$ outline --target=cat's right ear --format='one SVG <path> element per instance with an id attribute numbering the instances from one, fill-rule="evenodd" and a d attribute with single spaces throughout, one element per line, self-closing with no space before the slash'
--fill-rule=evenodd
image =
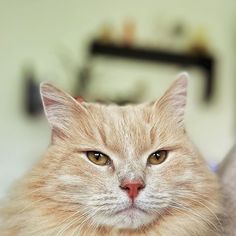
<path id="1" fill-rule="evenodd" d="M 71 123 L 73 122 L 73 118 L 78 112 L 82 113 L 85 108 L 76 101 L 73 97 L 50 84 L 46 83 L 41 83 L 40 86 L 40 92 L 43 105 L 45 114 L 50 125 L 51 125 L 53 133 L 53 139 L 56 136 L 61 138 L 67 136 L 70 132 Z"/>
<path id="2" fill-rule="evenodd" d="M 184 113 L 186 105 L 187 93 L 187 88 L 189 75 L 185 72 L 178 74 L 177 78 L 169 88 L 164 94 L 155 104 L 155 109 L 158 109 L 158 112 L 162 111 L 163 112 L 170 115 L 167 117 L 170 117 L 175 120 L 178 124 L 183 125 L 184 117 Z"/>

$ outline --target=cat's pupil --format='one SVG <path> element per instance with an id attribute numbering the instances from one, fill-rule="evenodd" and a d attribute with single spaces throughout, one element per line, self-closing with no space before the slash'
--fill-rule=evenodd
<path id="1" fill-rule="evenodd" d="M 101 158 L 101 154 L 99 153 L 95 153 L 94 155 L 97 161 L 98 160 Z"/>
<path id="2" fill-rule="evenodd" d="M 160 158 L 160 154 L 156 152 L 154 155 L 158 160 Z"/>

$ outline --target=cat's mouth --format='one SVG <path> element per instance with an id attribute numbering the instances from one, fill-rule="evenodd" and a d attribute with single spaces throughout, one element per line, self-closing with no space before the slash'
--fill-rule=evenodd
<path id="1" fill-rule="evenodd" d="M 125 214 L 132 215 L 136 213 L 143 213 L 148 214 L 148 212 L 142 209 L 136 205 L 135 204 L 131 204 L 130 206 L 116 212 L 116 214 Z"/>

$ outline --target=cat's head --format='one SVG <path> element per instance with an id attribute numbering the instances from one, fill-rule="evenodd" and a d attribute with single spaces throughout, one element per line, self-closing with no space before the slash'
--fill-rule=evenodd
<path id="1" fill-rule="evenodd" d="M 214 206 L 217 197 L 212 195 L 217 187 L 214 177 L 193 147 L 186 134 L 184 126 L 184 111 L 186 103 L 187 73 L 182 73 L 160 99 L 155 102 L 136 105 L 121 106 L 96 104 L 78 101 L 67 94 L 48 84 L 41 84 L 41 92 L 45 113 L 53 131 L 53 139 L 46 156 L 43 167 L 47 177 L 43 185 L 44 193 L 54 202 L 56 209 L 63 209 L 77 224 L 83 218 L 84 222 L 92 222 L 92 226 L 109 226 L 119 228 L 138 228 L 156 222 L 164 222 L 178 215 L 184 215 L 189 219 L 193 218 L 197 223 L 202 221 L 202 217 L 194 212 L 200 210 L 205 212 L 205 216 L 213 217 L 211 212 L 215 209 L 208 204 L 210 200 Z"/>

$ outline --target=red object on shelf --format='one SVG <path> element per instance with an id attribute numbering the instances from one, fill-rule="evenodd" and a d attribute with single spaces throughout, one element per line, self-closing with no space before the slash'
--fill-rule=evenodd
<path id="1" fill-rule="evenodd" d="M 76 100 L 81 103 L 85 101 L 83 98 L 84 97 L 78 96 L 74 98 L 76 99 Z"/>

